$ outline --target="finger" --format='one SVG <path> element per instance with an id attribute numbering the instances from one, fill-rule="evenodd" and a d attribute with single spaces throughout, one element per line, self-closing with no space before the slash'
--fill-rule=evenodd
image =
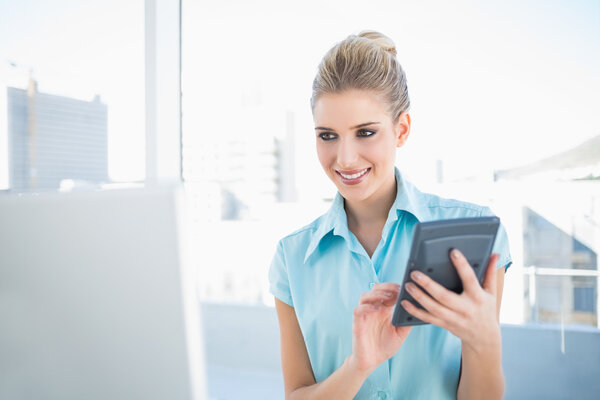
<path id="1" fill-rule="evenodd" d="M 364 292 L 361 296 L 361 302 L 363 299 L 367 300 L 375 296 L 377 297 L 382 296 L 393 299 L 397 297 L 400 292 L 400 285 L 393 283 L 382 284 L 376 285 L 370 290 L 372 291 Z"/>
<path id="2" fill-rule="evenodd" d="M 450 321 L 456 317 L 455 313 L 451 310 L 444 306 L 428 295 L 414 284 L 410 282 L 406 284 L 406 288 L 415 301 L 416 301 L 428 311 L 432 315 L 445 321 Z"/>
<path id="3" fill-rule="evenodd" d="M 483 283 L 483 287 L 486 291 L 495 295 L 497 291 L 497 269 L 496 269 L 499 258 L 499 254 L 494 253 L 490 258 L 484 278 Z"/>
<path id="4" fill-rule="evenodd" d="M 401 303 L 402 307 L 410 314 L 418 318 L 423 321 L 439 326 L 446 329 L 446 323 L 437 317 L 424 310 L 417 307 L 408 300 L 403 300 Z"/>
<path id="5" fill-rule="evenodd" d="M 375 291 L 371 291 L 363 293 L 360 298 L 359 304 L 382 304 L 388 306 L 395 304 L 398 296 L 398 292 L 392 292 L 380 290 Z"/>
<path id="6" fill-rule="evenodd" d="M 401 285 L 398 284 L 393 282 L 386 282 L 384 283 L 377 283 L 373 285 L 372 290 L 397 291 L 400 292 Z"/>
<path id="7" fill-rule="evenodd" d="M 379 287 L 375 287 L 368 293 L 381 293 L 387 295 L 393 295 L 390 297 L 396 296 L 400 293 L 401 289 L 401 285 L 395 285 L 394 283 L 394 286 L 388 287 L 387 289 L 377 288 Z"/>
<path id="8" fill-rule="evenodd" d="M 370 314 L 374 313 L 372 312 L 376 312 L 381 308 L 379 305 L 367 304 L 363 304 L 355 307 L 353 312 L 355 317 L 358 318 L 363 318 Z"/>
<path id="9" fill-rule="evenodd" d="M 400 293 L 400 288 L 397 289 L 399 290 L 393 291 L 387 291 L 379 290 L 372 292 L 375 294 L 384 298 L 383 304 L 388 306 L 392 306 L 396 304 L 398 297 Z"/>
<path id="10" fill-rule="evenodd" d="M 441 304 L 451 309 L 456 309 L 462 307 L 463 300 L 459 295 L 447 289 L 422 272 L 414 270 L 410 275 L 413 280 L 436 300 Z"/>
<path id="11" fill-rule="evenodd" d="M 450 257 L 452 262 L 457 270 L 459 276 L 462 282 L 464 290 L 470 292 L 477 291 L 480 287 L 479 282 L 472 268 L 462 253 L 457 249 L 453 249 L 450 253 Z"/>

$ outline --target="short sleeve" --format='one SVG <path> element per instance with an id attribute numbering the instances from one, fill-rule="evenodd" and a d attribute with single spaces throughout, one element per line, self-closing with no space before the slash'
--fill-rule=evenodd
<path id="1" fill-rule="evenodd" d="M 281 240 L 278 245 L 269 269 L 269 290 L 276 298 L 293 307 L 292 297 L 291 294 L 288 273 L 283 248 Z"/>
<path id="2" fill-rule="evenodd" d="M 496 268 L 505 267 L 505 273 L 512 263 L 512 258 L 510 252 L 508 237 L 507 233 L 502 223 L 500 224 L 496 238 L 493 248 L 492 253 L 497 253 L 500 257 Z M 484 207 L 481 216 L 496 216 L 489 207 Z"/>

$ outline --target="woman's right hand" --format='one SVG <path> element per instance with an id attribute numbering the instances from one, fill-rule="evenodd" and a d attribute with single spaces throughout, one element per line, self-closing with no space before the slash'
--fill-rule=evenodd
<path id="1" fill-rule="evenodd" d="M 354 309 L 353 326 L 353 351 L 349 361 L 354 364 L 356 368 L 369 374 L 383 362 L 392 357 L 399 349 L 411 330 L 412 326 L 404 327 L 395 327 L 392 323 L 392 316 L 393 308 L 399 296 L 401 285 L 389 282 L 374 285 L 371 291 L 363 293 L 360 298 L 359 305 Z"/>

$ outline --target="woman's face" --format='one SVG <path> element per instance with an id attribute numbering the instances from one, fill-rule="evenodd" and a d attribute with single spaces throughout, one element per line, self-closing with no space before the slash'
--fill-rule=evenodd
<path id="1" fill-rule="evenodd" d="M 315 125 L 317 154 L 324 170 L 346 200 L 358 202 L 379 198 L 395 188 L 394 167 L 396 148 L 402 146 L 408 136 L 410 128 L 410 116 L 404 112 L 395 125 L 392 120 L 384 103 L 372 92 L 357 90 L 350 90 L 342 93 L 321 95 L 315 103 L 313 113 Z"/>

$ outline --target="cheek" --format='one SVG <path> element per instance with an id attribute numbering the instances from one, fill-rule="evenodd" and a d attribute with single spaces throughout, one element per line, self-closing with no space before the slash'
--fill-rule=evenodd
<path id="1" fill-rule="evenodd" d="M 386 164 L 393 161 L 395 157 L 395 153 L 396 149 L 393 143 L 386 140 L 382 140 L 378 141 L 375 141 L 364 147 L 362 153 L 364 157 L 369 159 L 375 164 Z"/>
<path id="2" fill-rule="evenodd" d="M 317 150 L 317 155 L 320 163 L 325 170 L 332 162 L 335 155 L 335 151 L 334 146 L 320 142 L 317 142 L 316 148 Z"/>

